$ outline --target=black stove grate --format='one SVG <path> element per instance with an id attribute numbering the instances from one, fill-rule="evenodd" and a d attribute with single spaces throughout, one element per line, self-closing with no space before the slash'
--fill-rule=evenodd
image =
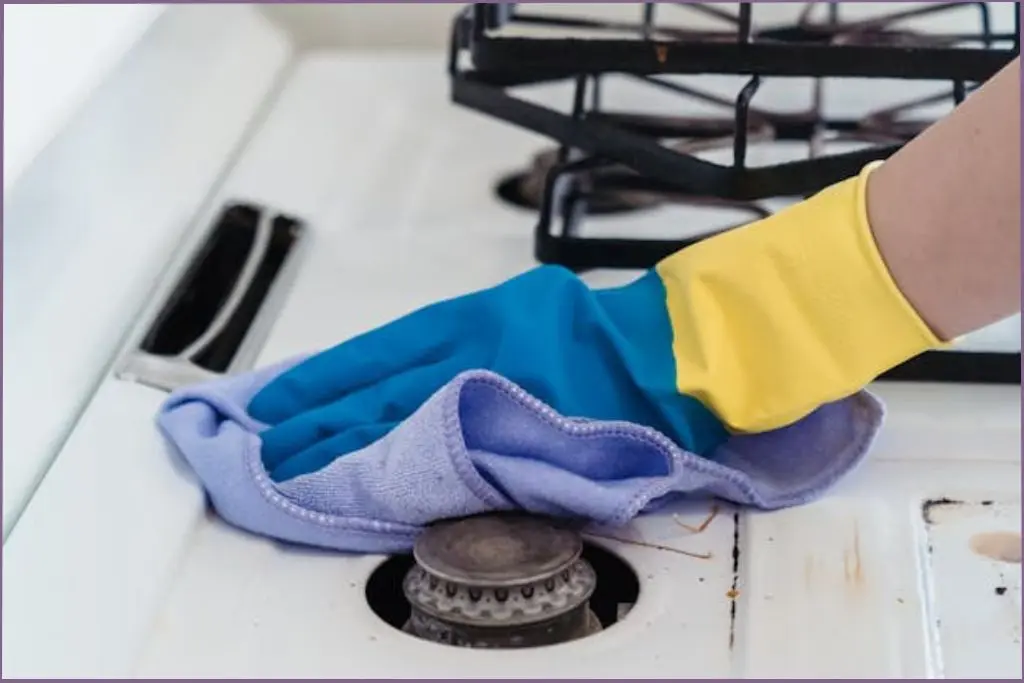
<path id="1" fill-rule="evenodd" d="M 932 122 L 918 113 L 935 104 L 954 104 L 1019 54 L 1019 2 L 1013 33 L 995 33 L 988 3 L 935 3 L 853 19 L 840 3 L 805 3 L 792 23 L 768 25 L 758 19 L 763 8 L 747 1 L 731 11 L 716 3 L 636 3 L 637 19 L 632 24 L 596 18 L 540 15 L 529 5 L 472 4 L 461 9 L 453 24 L 448 61 L 454 102 L 548 137 L 557 144 L 529 178 L 538 212 L 534 252 L 540 262 L 559 264 L 580 271 L 596 268 L 646 268 L 679 249 L 734 225 L 683 239 L 589 238 L 580 233 L 585 217 L 608 210 L 640 209 L 661 203 L 708 204 L 744 210 L 753 219 L 764 214 L 761 200 L 805 197 L 858 172 L 867 162 L 887 158 Z M 845 78 L 885 78 L 936 82 L 936 92 L 853 119 L 826 115 L 821 94 L 824 82 Z M 1020 354 L 945 352 L 928 355 L 889 374 L 894 379 L 1020 383 Z M 607 109 L 601 99 L 602 80 L 613 74 L 674 94 L 683 103 L 709 105 L 722 113 L 705 116 L 661 116 Z M 803 112 L 779 112 L 757 106 L 757 95 L 765 77 L 808 76 L 812 90 L 811 105 Z M 573 84 L 573 106 L 565 113 L 533 102 L 513 92 L 516 87 L 564 80 Z M 747 164 L 750 145 L 766 141 L 807 143 L 807 157 L 761 167 Z M 680 75 L 742 75 L 748 78 L 732 99 L 686 83 Z M 909 23 L 951 12 L 959 12 L 977 29 L 953 34 L 904 27 Z M 699 155 L 710 150 L 727 151 L 730 163 L 714 163 Z M 693 30 L 698 13 L 722 28 Z M 824 143 L 853 143 L 853 151 L 827 152 Z M 520 28 L 542 29 L 542 37 L 511 36 Z"/>

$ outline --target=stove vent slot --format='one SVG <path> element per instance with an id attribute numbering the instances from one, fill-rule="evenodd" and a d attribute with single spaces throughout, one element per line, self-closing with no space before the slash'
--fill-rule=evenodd
<path id="1" fill-rule="evenodd" d="M 119 378 L 170 391 L 180 386 L 246 368 L 256 353 L 255 325 L 261 312 L 266 315 L 268 300 L 301 236 L 303 227 L 298 220 L 252 204 L 232 204 L 224 209 L 135 351 L 118 374 Z"/>

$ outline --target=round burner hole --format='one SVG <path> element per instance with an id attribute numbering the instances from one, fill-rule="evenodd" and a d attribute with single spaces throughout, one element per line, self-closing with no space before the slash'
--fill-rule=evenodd
<path id="1" fill-rule="evenodd" d="M 611 627 L 625 618 L 639 597 L 640 588 L 637 576 L 631 567 L 617 555 L 599 546 L 583 542 L 582 558 L 593 568 L 596 578 L 596 586 L 589 600 L 590 609 L 601 625 L 601 630 Z M 367 582 L 365 592 L 367 603 L 376 616 L 395 629 L 403 632 L 411 614 L 411 609 L 403 591 L 403 580 L 415 564 L 412 553 L 390 557 L 379 565 L 372 573 Z"/>
<path id="2" fill-rule="evenodd" d="M 533 192 L 528 188 L 534 179 L 526 173 L 516 173 L 501 179 L 495 187 L 495 193 L 500 200 L 509 205 L 536 212 L 540 209 L 541 199 L 540 188 Z M 612 192 L 604 195 L 598 195 L 590 199 L 587 204 L 587 215 L 596 216 L 607 216 L 634 213 L 651 207 L 643 203 L 630 202 L 617 196 Z"/>

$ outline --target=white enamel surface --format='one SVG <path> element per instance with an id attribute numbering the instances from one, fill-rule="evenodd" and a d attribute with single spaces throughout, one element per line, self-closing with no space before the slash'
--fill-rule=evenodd
<path id="1" fill-rule="evenodd" d="M 739 574 L 733 577 L 733 515 L 725 508 L 703 533 L 694 535 L 679 527 L 671 512 L 697 523 L 708 511 L 700 505 L 670 507 L 613 533 L 630 540 L 713 554 L 708 560 L 616 541 L 601 541 L 631 564 L 641 581 L 641 599 L 624 622 L 593 638 L 557 647 L 515 652 L 460 651 L 413 640 L 378 621 L 362 598 L 366 579 L 382 557 L 356 557 L 281 546 L 234 530 L 204 510 L 200 494 L 166 451 L 150 425 L 160 394 L 107 380 L 4 548 L 5 580 L 4 629 L 4 675 L 54 675 L 403 677 L 606 677 L 757 676 L 900 677 L 979 674 L 1020 675 L 1019 619 L 990 600 L 1000 571 L 1010 587 L 1004 598 L 1019 601 L 1019 565 L 989 565 L 964 543 L 976 532 L 1019 529 L 1020 397 L 1018 387 L 879 385 L 890 415 L 871 459 L 821 501 L 794 510 L 740 516 Z M 456 108 L 448 102 L 442 57 L 309 57 L 297 66 L 269 116 L 215 195 L 216 202 L 249 196 L 308 219 L 311 237 L 288 300 L 262 352 L 261 364 L 337 342 L 428 302 L 488 285 L 530 267 L 532 217 L 495 201 L 491 188 L 498 177 L 521 166 L 545 141 L 506 125 Z M 971 502 L 998 501 L 1004 517 L 977 515 L 926 525 L 922 505 L 941 496 Z M 588 229 L 612 232 L 638 224 L 653 234 L 686 223 L 699 228 L 699 216 L 675 208 L 641 217 L 595 221 Z M 952 648 L 957 629 L 974 630 L 977 644 Z M 618 282 L 630 274 L 601 272 L 587 276 L 594 284 Z M 977 599 L 951 591 L 962 578 Z"/>
<path id="2" fill-rule="evenodd" d="M 33 162 L 4 197 L 4 366 L 3 511 L 5 538 L 111 362 L 181 240 L 280 76 L 291 52 L 286 38 L 251 8 L 178 6 L 164 12 L 143 39 L 82 106 L 79 113 Z"/>
<path id="3" fill-rule="evenodd" d="M 102 386 L 3 548 L 3 676 L 8 677 L 39 676 L 62 677 L 116 677 L 129 675 L 131 656 L 144 643 L 153 612 L 161 608 L 166 587 L 203 511 L 203 496 L 188 470 L 166 451 L 152 419 L 164 397 L 160 392 L 136 385 L 110 382 Z"/>
<path id="4" fill-rule="evenodd" d="M 935 505 L 928 511 L 926 563 L 930 570 L 931 588 L 935 604 L 934 617 L 942 658 L 942 670 L 947 678 L 975 677 L 1000 678 L 1011 672 L 1018 680 L 1021 675 L 1021 574 L 1020 556 L 1021 508 L 1019 501 L 1011 502 L 999 498 L 983 500 L 976 499 Z M 1016 554 L 1017 564 L 1002 561 Z"/>
<path id="5" fill-rule="evenodd" d="M 4 155 L 3 178 L 5 191 L 12 185 L 37 154 L 47 145 L 97 85 L 103 81 L 123 56 L 143 35 L 166 7 L 158 4 L 118 5 L 39 5 L 17 4 L 4 6 Z"/>

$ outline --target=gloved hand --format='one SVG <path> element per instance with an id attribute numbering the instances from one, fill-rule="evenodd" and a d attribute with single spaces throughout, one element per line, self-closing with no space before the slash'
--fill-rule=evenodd
<path id="1" fill-rule="evenodd" d="M 634 422 L 654 427 L 691 451 L 705 454 L 728 436 L 720 421 L 696 399 L 676 392 L 671 329 L 665 306 L 665 289 L 654 271 L 624 287 L 594 291 L 567 269 L 545 265 L 495 287 L 432 305 L 314 356 L 277 379 L 254 397 L 248 409 L 253 418 L 275 426 L 262 434 L 264 464 L 274 480 L 281 481 L 321 468 L 338 456 L 374 442 L 414 412 L 430 396 L 459 373 L 471 369 L 487 369 L 506 377 L 565 415 Z"/>
<path id="2" fill-rule="evenodd" d="M 554 267 L 542 267 L 490 289 L 433 305 L 312 357 L 267 385 L 249 404 L 250 416 L 272 426 L 261 434 L 264 465 L 277 482 L 319 469 L 334 459 L 377 440 L 408 416 L 434 392 L 464 369 L 487 369 L 506 377 L 565 415 L 634 422 L 655 428 L 692 453 L 707 454 L 734 432 L 763 432 L 793 423 L 825 403 L 853 394 L 882 372 L 939 343 L 897 289 L 876 248 L 866 217 L 865 188 L 869 166 L 863 173 L 771 217 L 699 243 L 669 257 L 631 285 L 593 291 L 569 271 Z"/>

